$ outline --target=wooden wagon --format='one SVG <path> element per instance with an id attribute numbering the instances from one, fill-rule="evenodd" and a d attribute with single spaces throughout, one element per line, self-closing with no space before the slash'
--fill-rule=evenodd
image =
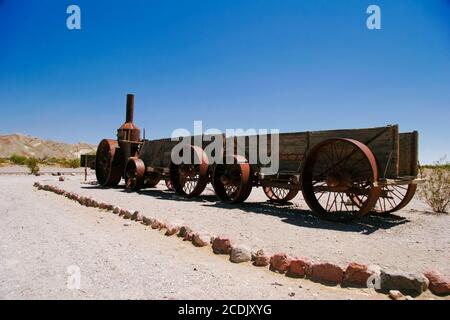
<path id="1" fill-rule="evenodd" d="M 227 144 L 233 143 L 234 150 L 244 150 L 232 155 L 233 161 L 213 162 L 208 154 L 204 151 L 208 143 L 201 139 L 202 143 L 196 145 L 194 137 L 190 137 L 192 144 L 188 146 L 192 152 L 191 161 L 175 164 L 172 160 L 173 148 L 179 143 L 170 139 L 149 140 L 140 138 L 139 129 L 132 123 L 133 99 L 130 94 L 127 101 L 127 120 L 118 131 L 118 140 L 102 140 L 98 148 L 97 155 L 96 172 L 99 183 L 105 186 L 116 186 L 124 177 L 126 187 L 131 190 L 155 186 L 161 179 L 165 180 L 168 188 L 185 197 L 195 197 L 200 195 L 209 182 L 220 200 L 235 203 L 243 202 L 248 198 L 253 187 L 262 187 L 268 198 L 274 202 L 286 202 L 293 199 L 301 190 L 305 201 L 317 216 L 333 219 L 345 219 L 362 217 L 370 212 L 381 214 L 389 213 L 401 209 L 413 198 L 418 182 L 418 132 L 400 133 L 397 125 L 372 128 L 300 132 L 279 134 L 278 139 L 279 153 L 278 157 L 279 165 L 277 172 L 267 173 L 260 161 L 248 162 L 252 154 L 258 154 L 262 145 L 271 151 L 272 136 L 251 136 L 223 138 L 223 150 L 227 150 Z M 248 142 L 255 139 L 259 143 L 253 144 Z"/>

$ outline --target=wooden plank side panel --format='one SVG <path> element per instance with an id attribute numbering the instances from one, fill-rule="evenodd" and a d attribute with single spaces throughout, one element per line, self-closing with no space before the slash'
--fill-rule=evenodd
<path id="1" fill-rule="evenodd" d="M 367 145 L 374 154 L 377 160 L 379 172 L 379 177 L 394 178 L 398 176 L 399 145 L 398 134 L 398 125 L 384 127 L 363 129 L 350 129 L 340 130 L 320 131 L 310 132 L 310 140 L 311 148 L 324 140 L 337 137 L 353 139 L 361 142 Z"/>
<path id="2" fill-rule="evenodd" d="M 417 176 L 418 172 L 418 131 L 406 133 L 399 133 L 399 143 L 400 147 L 399 156 L 399 176 Z"/>
<path id="3" fill-rule="evenodd" d="M 304 159 L 308 144 L 307 138 L 308 134 L 307 132 L 301 132 L 297 133 L 287 133 L 279 134 L 278 138 L 279 140 L 279 172 L 293 171 L 298 172 Z M 258 166 L 264 167 L 269 165 L 262 165 L 260 156 L 272 157 L 272 140 L 271 135 L 259 135 L 257 136 L 252 136 L 240 137 L 235 140 L 239 150 L 245 150 L 245 155 L 248 160 L 251 161 L 251 154 L 253 154 L 253 160 L 256 160 Z M 261 146 L 266 146 L 266 150 L 261 150 Z"/>
<path id="4" fill-rule="evenodd" d="M 150 166 L 156 168 L 164 168 L 168 167 L 170 163 L 171 153 L 172 148 L 179 142 L 175 141 L 171 141 L 171 139 L 160 139 L 158 140 L 145 141 L 140 153 L 140 157 L 144 162 L 146 166 Z"/>
<path id="5" fill-rule="evenodd" d="M 409 147 L 404 146 L 407 141 L 414 141 L 413 136 L 410 138 L 402 137 L 401 143 L 398 131 L 398 125 L 373 128 L 334 130 L 307 132 L 285 133 L 279 134 L 279 161 L 280 163 L 279 172 L 292 171 L 298 172 L 310 149 L 317 144 L 327 139 L 337 137 L 354 139 L 362 142 L 368 145 L 377 158 L 380 178 L 398 178 L 400 166 L 402 174 L 406 172 L 406 163 L 411 163 L 411 157 L 417 157 L 417 143 L 410 146 L 410 153 L 405 153 L 405 157 L 400 165 L 400 144 L 402 144 L 402 150 Z M 141 155 L 145 163 L 153 167 L 167 167 L 170 162 L 172 148 L 179 142 L 169 139 L 160 139 L 160 140 L 145 141 Z M 268 156 L 270 156 L 271 144 L 271 139 L 261 136 L 256 136 L 257 143 L 250 143 L 253 137 L 246 136 L 245 139 L 235 139 L 240 148 L 244 142 L 245 156 L 249 159 L 250 152 L 259 156 L 260 151 L 258 147 L 262 141 L 266 141 Z M 209 141 L 202 141 L 203 149 L 209 144 Z M 414 172 L 415 167 L 410 166 L 410 172 Z M 260 163 L 258 157 L 258 163 L 257 168 Z M 223 143 L 226 144 L 225 138 Z"/>
<path id="6" fill-rule="evenodd" d="M 309 145 L 309 132 L 302 132 L 298 133 L 279 134 L 279 155 L 280 171 L 292 171 L 299 172 L 306 155 Z"/>

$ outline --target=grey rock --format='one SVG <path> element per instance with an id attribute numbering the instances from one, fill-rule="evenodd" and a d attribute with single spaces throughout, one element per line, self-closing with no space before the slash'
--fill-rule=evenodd
<path id="1" fill-rule="evenodd" d="M 179 229 L 178 237 L 180 237 L 184 238 L 186 234 L 191 233 L 192 231 L 192 229 L 190 227 L 186 226 L 181 226 L 180 231 Z"/>
<path id="2" fill-rule="evenodd" d="M 114 206 L 113 213 L 115 214 L 119 214 L 121 210 L 121 208 L 117 206 L 115 208 Z"/>
<path id="3" fill-rule="evenodd" d="M 380 277 L 380 284 L 381 290 L 386 291 L 393 290 L 397 290 L 403 293 L 421 294 L 423 292 L 427 290 L 429 284 L 429 280 L 421 274 L 411 274 L 402 272 L 381 270 Z"/>
<path id="4" fill-rule="evenodd" d="M 235 245 L 237 246 L 233 246 L 231 252 L 230 257 L 230 261 L 234 262 L 235 263 L 240 263 L 250 261 L 252 257 L 251 250 L 247 246 L 243 245 Z"/>

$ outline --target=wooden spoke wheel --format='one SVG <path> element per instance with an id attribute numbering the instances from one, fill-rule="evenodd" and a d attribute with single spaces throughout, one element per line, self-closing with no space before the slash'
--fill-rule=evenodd
<path id="1" fill-rule="evenodd" d="M 334 138 L 320 143 L 313 148 L 307 158 L 303 168 L 302 177 L 302 191 L 305 201 L 315 214 L 320 217 L 333 220 L 348 220 L 362 217 L 371 211 L 380 196 L 381 190 L 375 183 L 378 179 L 378 172 L 375 157 L 369 148 L 361 142 L 352 139 Z"/>
<path id="2" fill-rule="evenodd" d="M 213 173 L 212 182 L 216 194 L 220 200 L 233 203 L 239 203 L 245 201 L 250 194 L 252 189 L 251 172 L 251 168 L 245 158 L 236 156 L 233 158 L 236 160 L 234 164 L 221 164 L 216 166 Z"/>
<path id="3" fill-rule="evenodd" d="M 205 188 L 208 182 L 208 159 L 203 150 L 199 147 L 190 145 L 192 153 L 191 163 L 183 163 L 179 165 L 171 164 L 170 173 L 170 181 L 172 182 L 173 190 L 178 194 L 187 197 L 195 197 L 200 195 Z"/>
<path id="4" fill-rule="evenodd" d="M 417 184 L 410 184 L 406 185 L 390 185 L 382 187 L 380 196 L 372 210 L 373 213 L 379 215 L 383 215 L 391 213 L 399 210 L 405 207 L 412 199 L 417 189 Z M 360 202 L 355 201 L 358 206 Z"/>
<path id="5" fill-rule="evenodd" d="M 125 184 L 127 189 L 135 191 L 142 189 L 144 186 L 145 178 L 144 180 L 145 168 L 144 162 L 140 159 L 132 157 L 128 161 L 125 170 Z"/>
<path id="6" fill-rule="evenodd" d="M 108 139 L 103 139 L 99 144 L 97 149 L 96 156 L 96 164 L 95 168 L 97 181 L 101 186 L 108 187 L 112 187 L 117 186 L 121 179 L 124 165 L 124 161 L 120 149 L 116 140 Z"/>
<path id="7" fill-rule="evenodd" d="M 271 187 L 267 186 L 268 187 L 263 187 L 263 190 L 265 194 L 269 199 L 271 201 L 280 203 L 287 202 L 291 200 L 298 194 L 299 190 L 292 190 L 284 188 L 275 187 Z"/>
<path id="8" fill-rule="evenodd" d="M 169 191 L 174 191 L 173 184 L 171 180 L 170 179 L 166 179 L 165 182 L 166 186 Z"/>
<path id="9" fill-rule="evenodd" d="M 161 179 L 159 174 L 157 173 L 152 173 L 145 177 L 144 182 L 144 186 L 149 188 L 153 188 L 157 186 Z"/>

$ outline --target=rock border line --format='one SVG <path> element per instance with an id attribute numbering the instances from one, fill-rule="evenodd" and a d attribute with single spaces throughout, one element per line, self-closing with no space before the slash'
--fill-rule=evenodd
<path id="1" fill-rule="evenodd" d="M 293 278 L 303 278 L 327 285 L 362 288 L 371 287 L 382 293 L 388 293 L 391 298 L 397 300 L 411 298 L 402 294 L 410 294 L 416 297 L 429 289 L 434 294 L 440 296 L 450 296 L 450 280 L 433 270 L 427 271 L 422 274 L 416 274 L 382 269 L 376 265 L 369 265 L 353 262 L 344 268 L 340 265 L 324 261 L 315 261 L 306 257 L 298 256 L 292 257 L 282 252 L 276 253 L 269 257 L 263 249 L 253 252 L 246 245 L 236 244 L 226 235 L 215 236 L 207 232 L 195 232 L 188 226 L 163 222 L 151 216 L 145 216 L 140 212 L 126 209 L 107 203 L 97 201 L 90 197 L 81 196 L 73 192 L 69 192 L 52 185 L 35 182 L 33 186 L 40 190 L 49 191 L 77 202 L 81 205 L 111 212 L 125 219 L 129 219 L 151 227 L 151 229 L 164 231 L 164 236 L 171 236 L 175 235 L 184 241 L 190 241 L 194 246 L 201 247 L 210 246 L 214 254 L 230 255 L 229 261 L 236 263 L 250 262 L 257 267 L 268 267 L 272 271 Z"/>

